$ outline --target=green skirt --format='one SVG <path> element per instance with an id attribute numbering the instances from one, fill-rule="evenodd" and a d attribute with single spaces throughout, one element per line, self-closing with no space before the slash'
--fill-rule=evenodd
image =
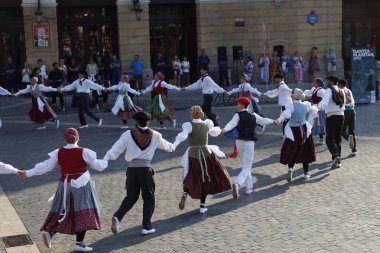
<path id="1" fill-rule="evenodd" d="M 166 95 L 162 94 L 161 94 L 162 101 L 163 103 L 165 108 L 163 112 L 161 110 L 159 103 L 159 97 L 160 95 L 155 95 L 152 100 L 151 104 L 147 108 L 149 113 L 151 114 L 152 118 L 156 119 L 160 121 L 166 120 L 170 120 L 174 118 L 174 115 L 171 108 L 170 108 Z"/>

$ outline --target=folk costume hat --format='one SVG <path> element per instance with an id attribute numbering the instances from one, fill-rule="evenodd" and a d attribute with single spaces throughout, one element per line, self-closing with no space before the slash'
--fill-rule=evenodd
<path id="1" fill-rule="evenodd" d="M 151 115 L 148 113 L 143 111 L 139 111 L 141 112 L 138 112 L 132 116 L 133 119 L 137 121 L 139 125 L 144 124 L 149 121 L 151 120 Z"/>
<path id="2" fill-rule="evenodd" d="M 64 134 L 64 139 L 65 139 L 67 143 L 72 144 L 73 144 L 79 140 L 79 135 L 78 131 L 74 128 L 67 128 Z"/>
<path id="3" fill-rule="evenodd" d="M 247 106 L 250 104 L 250 99 L 246 97 L 241 97 L 239 98 L 238 98 L 235 100 L 236 102 L 244 105 Z"/>

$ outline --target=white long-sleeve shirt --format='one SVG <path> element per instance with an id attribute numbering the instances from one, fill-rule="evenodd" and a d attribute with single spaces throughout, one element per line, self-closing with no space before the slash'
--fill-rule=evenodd
<path id="1" fill-rule="evenodd" d="M 326 90 L 323 98 L 318 105 L 318 108 L 322 110 L 325 110 L 325 112 L 327 115 L 327 117 L 334 115 L 344 115 L 344 113 L 345 105 L 341 106 L 341 107 L 334 102 L 332 96 L 332 92 L 330 88 L 326 89 Z M 332 88 L 336 89 L 338 92 L 338 88 L 337 85 L 333 85 Z"/>
<path id="2" fill-rule="evenodd" d="M 0 162 L 0 174 L 16 174 L 18 171 L 18 169 L 14 168 L 12 165 L 8 164 L 7 164 Z"/>
<path id="3" fill-rule="evenodd" d="M 3 88 L 0 86 L 0 95 L 10 95 L 11 93 L 7 90 Z"/>
<path id="4" fill-rule="evenodd" d="M 213 94 L 213 92 L 222 93 L 226 91 L 213 81 L 211 77 L 207 75 L 207 76 L 202 77 L 196 82 L 186 87 L 185 86 L 185 90 L 194 90 L 201 89 L 203 94 Z"/>
<path id="5" fill-rule="evenodd" d="M 27 94 L 32 92 L 30 91 L 37 89 L 38 86 L 38 90 L 42 92 L 56 92 L 57 90 L 58 89 L 49 86 L 45 86 L 42 84 L 36 84 L 32 86 L 30 85 L 26 85 L 28 86 L 24 89 L 20 90 L 16 93 L 13 95 L 18 96 L 23 94 Z"/>
<path id="6" fill-rule="evenodd" d="M 148 93 L 152 91 L 153 89 L 154 88 L 158 86 L 160 81 L 155 81 L 153 80 L 151 85 L 150 85 L 141 93 Z M 164 88 L 171 89 L 175 90 L 180 91 L 180 88 L 177 87 L 173 85 L 169 84 L 164 81 L 161 81 L 161 87 Z"/>
<path id="7" fill-rule="evenodd" d="M 27 177 L 31 177 L 37 175 L 41 175 L 46 173 L 54 169 L 58 164 L 58 155 L 59 149 L 57 149 L 52 152 L 48 154 L 50 158 L 46 160 L 35 165 L 35 167 L 27 171 L 26 172 Z M 83 151 L 82 156 L 84 160 L 90 167 L 91 168 L 99 171 L 103 171 L 108 165 L 107 161 L 97 159 L 97 157 L 96 152 L 86 148 L 84 148 Z M 68 149 L 76 148 L 79 146 L 75 144 L 68 144 L 63 147 L 63 148 Z"/>
<path id="8" fill-rule="evenodd" d="M 257 90 L 258 89 L 252 87 L 249 83 L 242 83 L 244 84 L 240 84 L 237 88 L 230 90 L 232 91 L 227 92 L 228 96 L 229 95 L 236 93 L 245 91 L 249 91 L 249 92 L 257 95 L 260 96 L 263 94 Z"/>
<path id="9" fill-rule="evenodd" d="M 92 89 L 93 90 L 97 90 L 100 91 L 105 89 L 103 86 L 99 85 L 88 79 L 77 79 L 77 80 L 72 83 L 73 84 L 68 85 L 61 89 L 61 91 L 71 91 L 75 89 L 77 93 L 90 93 Z"/>
<path id="10" fill-rule="evenodd" d="M 279 84 L 278 88 L 275 89 L 264 93 L 264 95 L 265 95 L 271 98 L 278 96 L 278 103 L 280 106 L 284 106 L 287 104 L 292 102 L 291 95 L 292 89 L 289 88 L 284 81 L 281 81 Z"/>
<path id="11" fill-rule="evenodd" d="M 182 132 L 179 133 L 176 137 L 176 139 L 174 143 L 173 142 L 174 147 L 177 147 L 178 145 L 186 140 L 187 140 L 188 136 L 192 131 L 192 126 L 191 122 L 185 122 L 182 126 Z M 215 127 L 213 122 L 211 120 L 207 119 L 204 121 L 200 119 L 193 119 L 192 122 L 195 123 L 203 123 L 203 122 L 207 124 L 209 130 L 208 133 L 210 136 L 217 137 L 221 132 L 221 131 L 220 127 Z"/>
<path id="12" fill-rule="evenodd" d="M 125 82 L 120 82 L 119 84 L 115 85 L 112 86 L 108 88 L 108 90 L 112 91 L 119 90 L 117 91 L 122 92 L 124 91 L 129 92 L 136 95 L 140 95 L 140 92 L 137 91 L 130 87 L 130 84 Z"/>
<path id="13" fill-rule="evenodd" d="M 224 128 L 225 132 L 227 132 L 231 130 L 237 126 L 240 120 L 239 114 L 237 113 L 235 113 L 233 117 L 227 124 Z M 255 113 L 251 113 L 255 116 L 256 120 L 256 124 L 265 125 L 272 124 L 273 122 L 273 120 L 268 118 L 264 118 L 260 116 Z M 245 109 L 241 111 L 247 111 L 247 109 Z"/>
<path id="14" fill-rule="evenodd" d="M 164 150 L 168 152 L 173 152 L 175 149 L 173 144 L 164 139 L 160 133 L 153 130 L 153 135 L 150 143 L 148 147 L 143 150 L 140 149 L 133 139 L 131 135 L 131 131 L 130 130 L 121 135 L 121 136 L 107 153 L 103 159 L 108 161 L 109 160 L 115 160 L 125 151 L 125 155 L 124 157 L 126 161 L 131 161 L 137 159 L 152 160 L 152 159 L 157 148 Z"/>
<path id="15" fill-rule="evenodd" d="M 305 96 L 310 97 L 312 96 L 317 88 L 313 87 L 312 88 L 311 90 L 305 90 L 304 92 Z M 326 90 L 322 88 L 320 88 L 316 91 L 316 95 L 319 97 L 323 98 L 324 94 L 325 94 Z"/>

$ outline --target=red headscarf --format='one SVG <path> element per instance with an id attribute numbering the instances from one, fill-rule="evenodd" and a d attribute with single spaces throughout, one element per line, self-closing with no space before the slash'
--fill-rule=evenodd
<path id="1" fill-rule="evenodd" d="M 79 140 L 79 135 L 78 131 L 74 128 L 67 128 L 64 134 L 64 139 L 65 139 L 67 143 L 72 144 L 73 144 Z"/>

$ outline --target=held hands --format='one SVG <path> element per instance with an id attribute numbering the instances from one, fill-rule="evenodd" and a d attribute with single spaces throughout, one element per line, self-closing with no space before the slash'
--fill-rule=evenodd
<path id="1" fill-rule="evenodd" d="M 273 124 L 277 126 L 280 126 L 280 122 L 277 120 L 273 120 Z"/>
<path id="2" fill-rule="evenodd" d="M 16 174 L 17 177 L 21 180 L 26 180 L 28 178 L 26 173 L 27 172 L 23 170 L 19 170 Z"/>

